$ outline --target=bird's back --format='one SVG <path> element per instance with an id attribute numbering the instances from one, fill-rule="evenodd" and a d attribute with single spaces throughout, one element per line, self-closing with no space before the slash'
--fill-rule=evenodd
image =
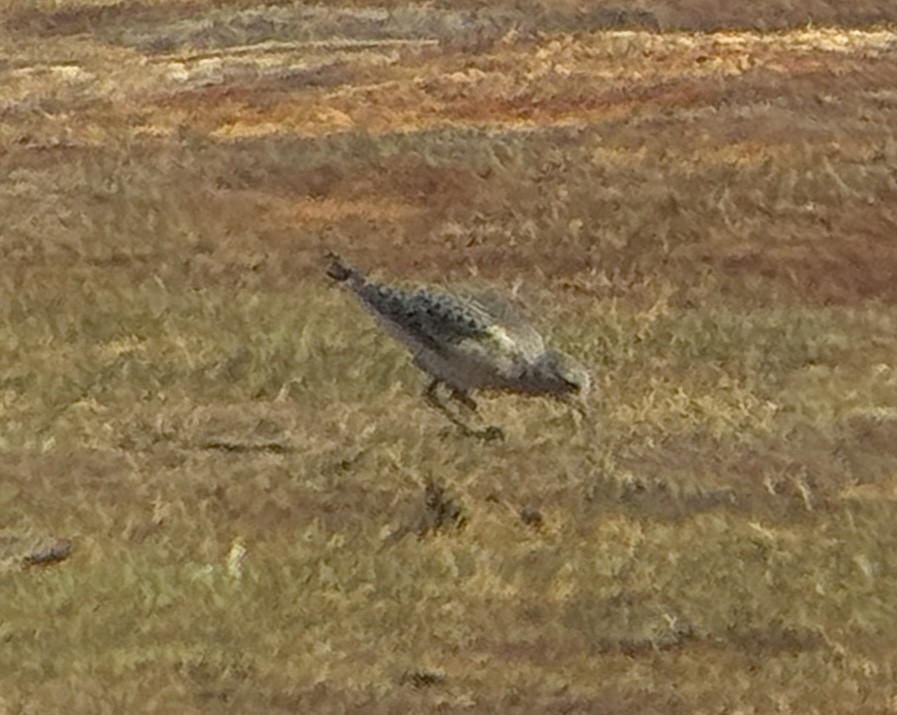
<path id="1" fill-rule="evenodd" d="M 542 337 L 516 308 L 493 294 L 463 295 L 428 287 L 406 289 L 372 280 L 337 257 L 333 257 L 333 263 L 327 273 L 331 277 L 346 284 L 359 300 L 392 334 L 411 348 L 419 365 L 439 378 L 461 390 L 472 388 L 513 388 L 515 382 L 527 368 L 545 349 Z"/>
<path id="2" fill-rule="evenodd" d="M 408 289 L 372 280 L 356 269 L 343 262 L 337 257 L 327 273 L 333 278 L 346 284 L 362 304 L 392 332 L 399 332 L 403 339 L 411 340 L 432 350 L 443 350 L 466 339 L 482 337 L 487 334 L 494 321 L 486 310 L 449 292 L 425 287 Z"/>

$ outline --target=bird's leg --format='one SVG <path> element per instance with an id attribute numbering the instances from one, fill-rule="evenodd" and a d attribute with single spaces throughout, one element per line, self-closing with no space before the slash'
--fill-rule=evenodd
<path id="1" fill-rule="evenodd" d="M 573 408 L 575 417 L 574 418 L 578 427 L 581 425 L 582 421 L 591 419 L 591 412 L 588 406 L 583 402 L 579 400 L 575 400 L 570 404 Z"/>
<path id="2" fill-rule="evenodd" d="M 438 388 L 440 381 L 435 378 L 428 386 L 424 393 L 424 399 L 431 406 L 438 410 L 454 425 L 459 428 L 465 436 L 475 436 L 487 440 L 503 438 L 503 434 L 500 429 L 493 427 L 482 430 L 474 430 L 462 420 L 441 400 L 438 394 Z M 458 400 L 467 407 L 472 407 L 475 412 L 476 404 L 470 398 L 465 396 L 468 403 Z M 454 398 L 457 391 L 452 392 Z"/>
<path id="3" fill-rule="evenodd" d="M 447 419 L 464 432 L 465 435 L 470 435 L 473 431 L 457 417 L 439 397 L 438 392 L 438 387 L 441 382 L 437 379 L 433 379 L 424 392 L 424 398 L 427 404 L 441 412 Z"/>
<path id="4" fill-rule="evenodd" d="M 451 394 L 452 398 L 454 399 L 473 413 L 476 414 L 478 410 L 476 402 L 466 393 L 457 389 L 452 389 Z"/>
<path id="5" fill-rule="evenodd" d="M 464 391 L 457 389 L 452 389 L 451 397 L 466 408 L 475 415 L 479 414 L 476 402 Z M 486 428 L 472 432 L 473 435 L 485 440 L 485 441 L 500 440 L 504 440 L 504 432 L 500 427 L 494 426 L 487 426 Z"/>

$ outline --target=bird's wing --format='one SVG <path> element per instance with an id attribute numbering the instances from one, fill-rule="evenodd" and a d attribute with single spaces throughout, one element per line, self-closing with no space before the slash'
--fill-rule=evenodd
<path id="1" fill-rule="evenodd" d="M 356 289 L 360 299 L 392 330 L 398 332 L 400 337 L 406 338 L 437 352 L 443 352 L 453 345 L 467 339 L 479 339 L 488 335 L 492 320 L 487 312 L 450 293 L 426 288 L 411 291 L 391 286 L 368 282 Z"/>
<path id="2" fill-rule="evenodd" d="M 489 335 L 493 321 L 487 312 L 463 299 L 448 292 L 438 292 L 427 289 L 421 289 L 411 294 L 407 303 L 408 309 L 404 317 L 407 323 L 436 347 L 449 346 L 468 339 L 481 339 Z"/>
<path id="3" fill-rule="evenodd" d="M 410 290 L 369 281 L 356 285 L 353 289 L 362 301 L 385 325 L 392 334 L 414 348 L 425 348 L 438 354 L 472 360 L 497 371 L 510 380 L 524 373 L 545 351 L 543 338 L 527 319 L 519 307 L 493 293 L 457 294 L 432 288 Z"/>
<path id="4" fill-rule="evenodd" d="M 529 363 L 533 361 L 545 351 L 544 338 L 528 319 L 521 305 L 493 292 L 479 292 L 469 295 L 469 302 L 490 316 L 492 324 L 491 331 L 493 338 L 505 346 L 509 353 L 515 354 L 516 360 Z"/>
<path id="5" fill-rule="evenodd" d="M 458 293 L 468 302 L 488 313 L 496 320 L 502 322 L 529 322 L 523 306 L 502 294 L 492 290 L 463 290 Z"/>

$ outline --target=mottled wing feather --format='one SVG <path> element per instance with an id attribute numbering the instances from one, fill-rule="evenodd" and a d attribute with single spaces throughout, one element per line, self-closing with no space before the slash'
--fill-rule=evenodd
<path id="1" fill-rule="evenodd" d="M 495 293 L 487 292 L 470 295 L 470 301 L 481 310 L 488 313 L 492 318 L 494 339 L 503 344 L 523 362 L 532 362 L 545 351 L 544 338 L 531 323 L 520 306 Z"/>
<path id="2" fill-rule="evenodd" d="M 465 339 L 482 337 L 488 334 L 491 323 L 488 313 L 448 293 L 422 289 L 411 291 L 369 282 L 358 288 L 359 297 L 382 319 L 409 338 L 432 350 L 440 351 Z"/>
<path id="3" fill-rule="evenodd" d="M 488 334 L 493 321 L 487 313 L 449 293 L 437 292 L 424 289 L 413 292 L 409 301 L 410 313 L 419 324 L 422 330 L 439 343 L 455 343 L 468 338 L 477 338 Z"/>
<path id="4" fill-rule="evenodd" d="M 530 323 L 522 306 L 503 295 L 493 291 L 464 291 L 458 293 L 468 302 L 475 305 L 485 312 L 489 313 L 496 321 L 508 323 Z"/>

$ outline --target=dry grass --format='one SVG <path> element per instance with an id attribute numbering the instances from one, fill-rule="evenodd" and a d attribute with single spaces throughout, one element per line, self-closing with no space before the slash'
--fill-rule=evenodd
<path id="1" fill-rule="evenodd" d="M 0 712 L 760 712 L 894 712 L 897 459 L 897 255 L 896 35 L 864 22 L 894 19 L 891 3 L 752 5 L 751 18 L 703 3 L 644 3 L 628 14 L 600 2 L 584 15 L 572 3 L 399 5 L 347 3 L 332 7 L 196 1 L 148 3 L 6 3 L 0 46 L 0 408 Z M 595 375 L 594 422 L 581 427 L 560 405 L 504 397 L 482 402 L 486 416 L 509 432 L 504 444 L 474 444 L 448 429 L 417 397 L 423 382 L 398 348 L 320 275 L 325 246 L 396 278 L 516 286 L 553 339 L 592 366 Z M 856 28 L 757 32 L 802 23 L 806 15 Z"/>

